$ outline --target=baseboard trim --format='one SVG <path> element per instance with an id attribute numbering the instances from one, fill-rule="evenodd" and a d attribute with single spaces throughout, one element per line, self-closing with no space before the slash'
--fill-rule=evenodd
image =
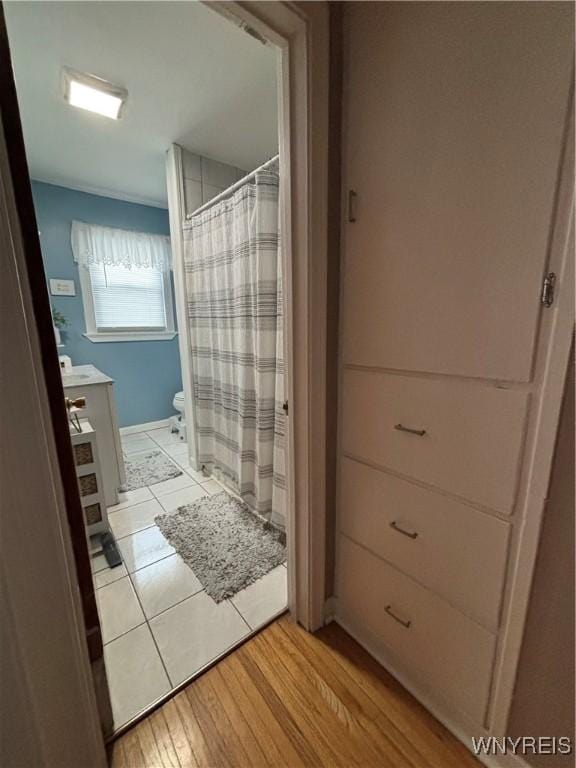
<path id="1" fill-rule="evenodd" d="M 325 626 L 335 620 L 336 612 L 336 599 L 332 596 L 325 601 L 324 608 L 323 617 Z"/>
<path id="2" fill-rule="evenodd" d="M 488 768 L 530 768 L 529 764 L 519 756 L 511 754 L 492 756 L 481 754 L 476 755 L 472 748 L 472 733 L 475 737 L 491 735 L 482 726 L 474 728 L 470 725 L 463 726 L 457 722 L 454 717 L 441 709 L 436 702 L 432 701 L 429 695 L 423 692 L 408 679 L 406 675 L 396 669 L 380 651 L 374 649 L 361 632 L 337 612 L 337 603 L 335 598 L 330 598 L 325 605 L 331 604 L 332 616 L 326 623 L 333 620 L 340 626 L 355 640 L 390 674 L 432 714 L 443 725 L 449 730 L 480 763 Z"/>
<path id="3" fill-rule="evenodd" d="M 169 426 L 170 420 L 168 419 L 161 420 L 135 425 L 120 427 L 119 430 L 121 435 L 127 435 L 161 428 Z"/>

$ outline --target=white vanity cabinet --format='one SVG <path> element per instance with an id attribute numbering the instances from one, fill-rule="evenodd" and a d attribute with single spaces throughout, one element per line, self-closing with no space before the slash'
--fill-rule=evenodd
<path id="1" fill-rule="evenodd" d="M 70 432 L 79 490 L 86 528 L 89 537 L 108 531 L 108 521 L 99 454 L 96 433 L 91 424 L 86 420 L 79 421 L 81 432 L 71 426 Z"/>
<path id="2" fill-rule="evenodd" d="M 82 415 L 92 424 L 98 436 L 98 442 L 105 501 L 107 506 L 118 504 L 118 490 L 126 481 L 125 470 L 120 438 L 113 387 L 115 381 L 90 364 L 81 366 L 73 366 L 71 372 L 62 376 L 66 396 L 70 398 L 85 397 L 87 403 Z"/>

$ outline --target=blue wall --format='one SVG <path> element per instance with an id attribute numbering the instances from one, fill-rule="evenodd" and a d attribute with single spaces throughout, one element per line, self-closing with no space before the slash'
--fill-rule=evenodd
<path id="1" fill-rule="evenodd" d="M 155 341 L 93 343 L 83 336 L 86 329 L 79 280 L 78 265 L 74 262 L 70 240 L 71 223 L 73 219 L 95 224 L 160 234 L 169 234 L 168 214 L 166 210 L 75 191 L 66 188 L 33 181 L 32 187 L 44 263 L 47 278 L 73 279 L 76 286 L 76 297 L 50 296 L 51 304 L 66 317 L 68 324 L 62 337 L 65 347 L 59 351 L 71 357 L 73 365 L 92 364 L 115 380 L 114 386 L 120 427 L 163 419 L 175 413 L 172 406 L 173 395 L 182 389 L 178 339 Z"/>

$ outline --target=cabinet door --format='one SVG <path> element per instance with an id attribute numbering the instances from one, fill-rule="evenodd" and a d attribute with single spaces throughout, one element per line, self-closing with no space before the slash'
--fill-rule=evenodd
<path id="1" fill-rule="evenodd" d="M 125 481 L 125 475 L 124 464 L 115 410 L 112 384 L 93 384 L 66 388 L 66 395 L 71 398 L 86 397 L 86 405 L 83 415 L 90 423 L 95 430 L 104 488 L 104 494 L 107 506 L 112 506 L 118 503 L 118 489 Z"/>
<path id="2" fill-rule="evenodd" d="M 544 273 L 571 74 L 573 9 L 570 3 L 391 3 L 347 3 L 345 15 L 345 154 L 346 186 L 356 192 L 355 223 L 347 224 L 345 254 L 344 363 L 397 369 L 529 382 L 540 309 L 539 297 Z"/>

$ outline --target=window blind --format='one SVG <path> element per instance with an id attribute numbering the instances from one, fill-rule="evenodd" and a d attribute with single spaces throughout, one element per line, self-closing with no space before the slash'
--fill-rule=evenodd
<path id="1" fill-rule="evenodd" d="M 96 325 L 98 330 L 124 329 L 140 329 L 165 330 L 167 325 L 164 295 L 164 278 L 161 269 L 117 266 L 92 263 L 89 267 Z"/>

